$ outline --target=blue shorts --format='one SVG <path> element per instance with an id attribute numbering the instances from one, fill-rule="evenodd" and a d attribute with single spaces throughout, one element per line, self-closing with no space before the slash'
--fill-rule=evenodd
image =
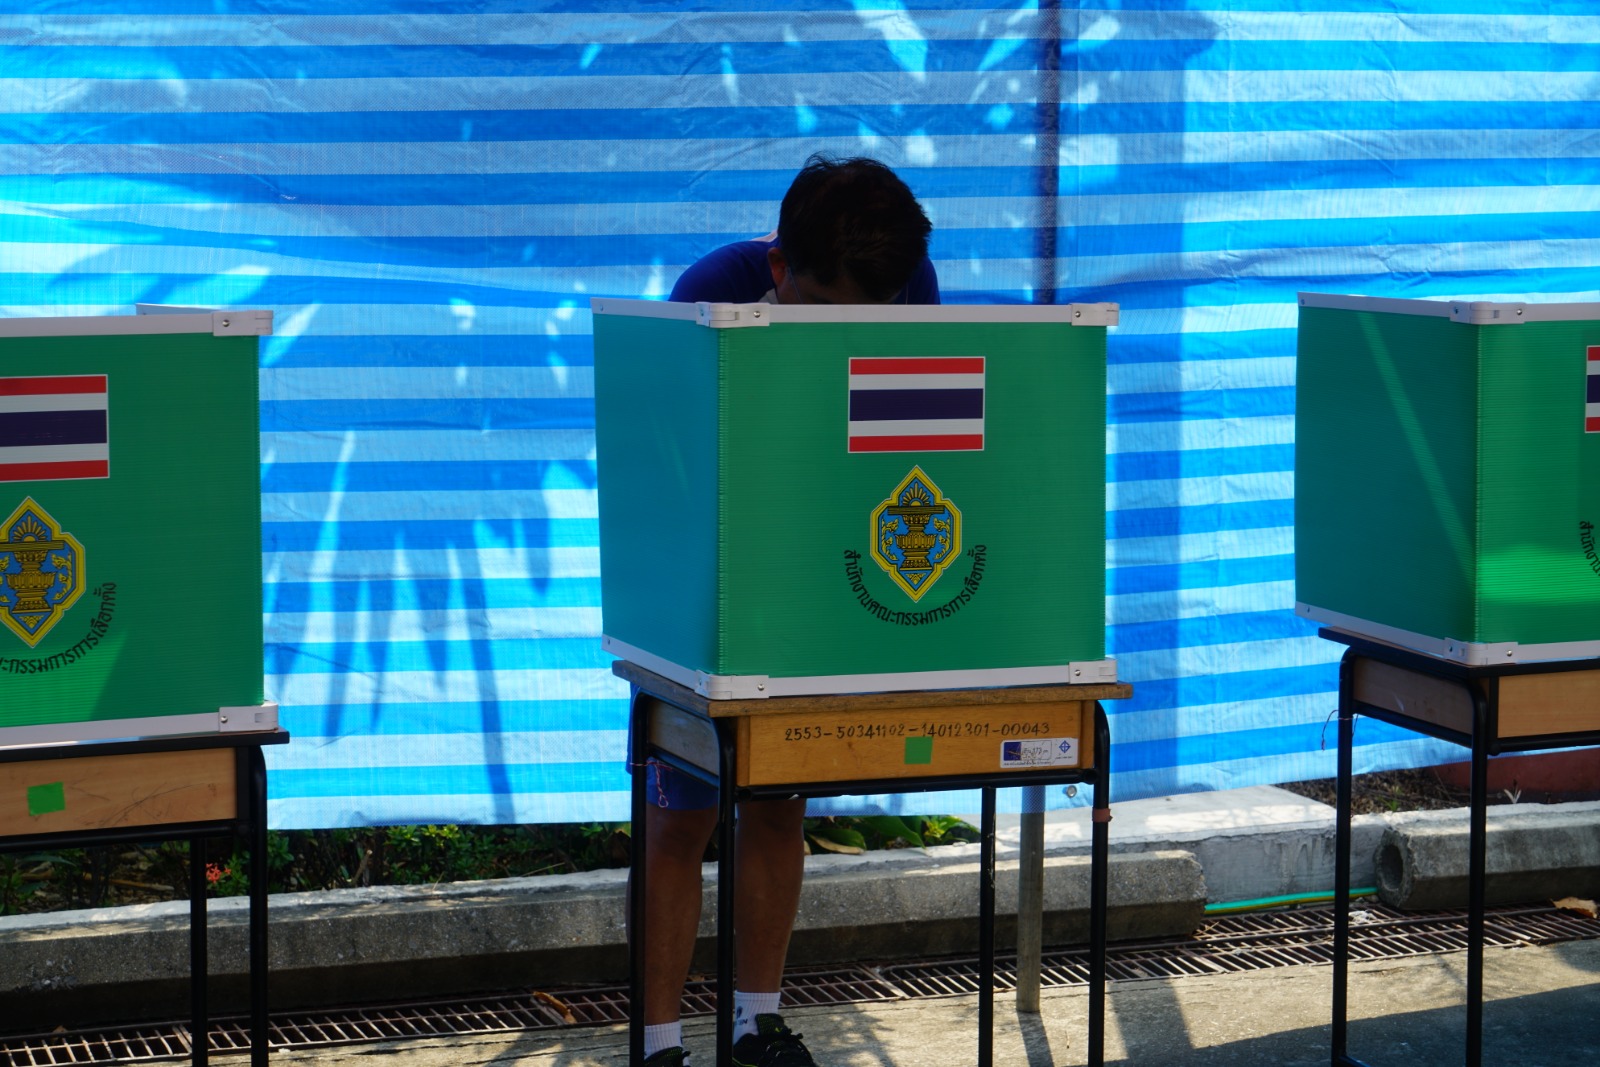
<path id="1" fill-rule="evenodd" d="M 652 758 L 645 765 L 647 797 L 648 802 L 662 809 L 681 811 L 710 809 L 718 806 L 718 788 L 704 781 Z"/>

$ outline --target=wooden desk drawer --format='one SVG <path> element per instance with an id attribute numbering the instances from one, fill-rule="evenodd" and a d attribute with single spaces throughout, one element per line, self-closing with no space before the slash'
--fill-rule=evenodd
<path id="1" fill-rule="evenodd" d="M 907 779 L 1030 770 L 1084 768 L 1092 766 L 1092 702 L 1078 700 L 1042 703 L 908 707 L 878 710 L 752 714 L 736 720 L 737 775 L 740 786 L 884 779 Z"/>
<path id="2" fill-rule="evenodd" d="M 1462 684 L 1368 658 L 1358 658 L 1353 663 L 1352 694 L 1356 700 L 1417 720 L 1466 734 L 1473 732 L 1472 697 Z"/>
<path id="3" fill-rule="evenodd" d="M 1600 730 L 1600 670 L 1511 675 L 1499 678 L 1499 737 L 1506 738 L 1553 735 Z"/>
<path id="4" fill-rule="evenodd" d="M 1600 670 L 1501 675 L 1486 684 L 1498 685 L 1496 740 L 1532 738 L 1600 730 Z M 1354 661 L 1352 695 L 1358 700 L 1414 719 L 1468 734 L 1472 731 L 1472 701 L 1464 685 L 1371 659 L 1359 658 Z M 1487 683 L 1474 681 L 1475 688 Z"/>
<path id="5" fill-rule="evenodd" d="M 236 753 L 232 747 L 0 763 L 0 833 L 5 836 L 70 831 L 81 831 L 232 819 L 237 817 Z"/>

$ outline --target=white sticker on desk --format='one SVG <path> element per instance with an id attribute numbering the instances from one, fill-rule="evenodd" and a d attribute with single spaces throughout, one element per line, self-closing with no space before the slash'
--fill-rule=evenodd
<path id="1" fill-rule="evenodd" d="M 1003 741 L 1001 747 L 1000 765 L 1002 770 L 1062 766 L 1077 766 L 1079 762 L 1078 742 L 1076 738 L 1036 739 Z"/>

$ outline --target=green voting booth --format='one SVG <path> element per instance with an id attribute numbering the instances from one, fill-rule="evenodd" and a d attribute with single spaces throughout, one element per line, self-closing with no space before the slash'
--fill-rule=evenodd
<path id="1" fill-rule="evenodd" d="M 1116 322 L 1116 305 L 1040 307 L 704 305 L 596 298 L 593 306 L 605 646 L 608 651 L 713 698 L 1115 681 L 1114 665 L 1104 655 L 1105 327 Z"/>
<path id="2" fill-rule="evenodd" d="M 1600 564 L 1595 527 L 1600 521 L 1600 305 L 1406 300 L 1302 293 L 1299 311 L 1295 503 L 1297 611 L 1305 617 L 1462 663 L 1481 664 L 1600 657 Z"/>
<path id="3" fill-rule="evenodd" d="M 141 307 L 135 316 L 0 319 L 0 852 L 180 839 L 189 841 L 190 1017 L 194 1063 L 206 1063 L 209 1019 L 205 840 L 227 834 L 244 843 L 250 857 L 248 998 L 251 1063 L 264 1067 L 268 1056 L 266 843 L 267 789 L 263 746 L 288 742 L 274 704 L 264 701 L 258 381 L 258 337 L 271 332 L 272 312 Z"/>
<path id="4" fill-rule="evenodd" d="M 1352 1063 L 1348 1017 L 1353 779 L 1358 718 L 1459 745 L 1470 754 L 1465 877 L 1456 892 L 1466 897 L 1465 1063 L 1483 1061 L 1486 907 L 1500 891 L 1490 881 L 1487 818 L 1490 756 L 1600 743 L 1600 561 L 1593 527 L 1600 522 L 1600 305 L 1403 300 L 1301 293 L 1299 310 L 1295 499 L 1297 613 L 1326 624 L 1321 635 L 1346 646 L 1339 667 L 1334 885 L 1332 1039 L 1335 1063 Z M 1379 891 L 1389 903 L 1412 872 L 1409 862 L 1391 855 L 1380 861 Z"/>
<path id="5" fill-rule="evenodd" d="M 696 304 L 600 299 L 593 301 L 604 648 L 620 657 L 612 671 L 633 685 L 630 761 L 660 760 L 719 787 L 718 885 L 735 884 L 734 808 L 739 798 L 822 796 L 963 787 L 980 789 L 978 1065 L 993 1062 L 996 790 L 1092 783 L 1089 1063 L 1103 1060 L 1109 741 L 1102 701 L 1132 695 L 1104 654 L 1105 328 L 1117 321 L 1117 306 L 1011 307 Z M 733 892 L 718 892 L 718 1064 L 732 1063 Z M 642 1001 L 648 864 L 640 847 L 633 855 L 633 999 Z M 647 821 L 646 777 L 634 775 L 633 821 Z M 1037 936 L 1019 962 L 1019 976 L 1038 975 Z M 630 1026 L 631 1056 L 643 1060 L 643 1013 Z M 1043 904 L 1024 889 L 1018 913 L 1039 917 Z M 1023 861 L 1042 872 L 1042 852 Z"/>
<path id="6" fill-rule="evenodd" d="M 0 320 L 0 746 L 274 729 L 277 709 L 263 700 L 257 339 L 271 330 L 270 311 L 189 313 Z"/>

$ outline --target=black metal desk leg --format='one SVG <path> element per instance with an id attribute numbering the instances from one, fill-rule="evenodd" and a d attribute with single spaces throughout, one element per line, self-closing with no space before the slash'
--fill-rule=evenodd
<path id="1" fill-rule="evenodd" d="M 990 1067 L 993 1061 L 994 996 L 996 885 L 996 789 L 985 786 L 981 791 L 979 975 L 978 1067 Z"/>
<path id="2" fill-rule="evenodd" d="M 1473 728 L 1470 788 L 1469 893 L 1467 932 L 1466 1045 L 1465 1062 L 1468 1067 L 1478 1067 L 1482 1060 L 1483 994 L 1486 852 L 1487 763 L 1490 740 L 1487 699 L 1478 687 L 1467 685 L 1473 701 Z"/>
<path id="3" fill-rule="evenodd" d="M 268 888 L 269 872 L 267 810 L 267 778 L 263 751 L 258 747 L 250 747 L 248 753 L 251 804 L 250 825 L 251 882 L 249 906 L 251 1050 L 251 1067 L 266 1067 L 269 1056 L 270 1027 L 268 1011 Z"/>
<path id="4" fill-rule="evenodd" d="M 1088 1067 L 1100 1067 L 1104 1062 L 1109 843 L 1110 801 L 1110 743 L 1107 717 L 1098 700 L 1095 705 L 1094 764 L 1094 796 L 1091 815 L 1091 860 L 1088 1049 Z"/>
<path id="5" fill-rule="evenodd" d="M 209 1048 L 207 914 L 207 886 L 204 837 L 196 836 L 189 839 L 190 945 L 191 1023 L 191 1060 L 195 1067 L 207 1067 Z"/>
<path id="6" fill-rule="evenodd" d="M 1332 977 L 1332 1063 L 1337 1067 L 1348 1062 L 1347 992 L 1348 974 L 1350 865 L 1352 845 L 1351 813 L 1353 726 L 1353 652 L 1347 651 L 1341 659 L 1339 674 L 1336 803 L 1333 972 Z"/>
<path id="7" fill-rule="evenodd" d="M 738 934 L 735 911 L 735 882 L 738 876 L 738 861 L 736 853 L 736 812 L 735 745 L 732 730 L 718 722 L 717 731 L 719 746 L 719 805 L 717 901 L 717 1021 L 716 1062 L 719 1067 L 731 1067 L 732 1061 L 735 972 L 735 942 Z"/>
<path id="8" fill-rule="evenodd" d="M 630 703 L 631 727 L 631 749 L 628 755 L 631 772 L 631 816 L 632 822 L 631 865 L 628 895 L 629 969 L 629 1065 L 635 1067 L 644 1061 L 645 998 L 644 987 L 645 903 L 647 891 L 646 872 L 647 810 L 646 806 L 648 770 L 646 759 L 649 750 L 647 732 L 648 728 L 641 711 L 643 701 L 636 690 Z"/>

